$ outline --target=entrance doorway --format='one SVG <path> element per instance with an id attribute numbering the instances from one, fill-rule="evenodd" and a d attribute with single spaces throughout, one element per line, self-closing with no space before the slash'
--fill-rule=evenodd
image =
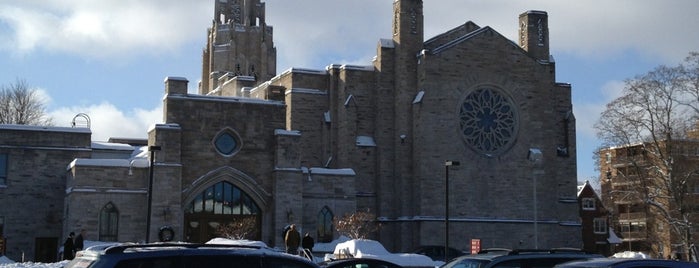
<path id="1" fill-rule="evenodd" d="M 50 263 L 56 262 L 58 258 L 58 238 L 52 237 L 40 237 L 35 239 L 35 262 Z"/>
<path id="2" fill-rule="evenodd" d="M 241 222 L 248 219 L 254 230 L 248 233 L 246 238 L 253 240 L 261 240 L 261 212 L 258 205 L 254 202 L 250 196 L 239 188 L 227 181 L 222 181 L 215 184 L 196 195 L 194 199 L 185 207 L 184 224 L 184 240 L 189 242 L 202 243 L 207 242 L 213 238 L 221 237 L 219 228 L 235 222 Z"/>

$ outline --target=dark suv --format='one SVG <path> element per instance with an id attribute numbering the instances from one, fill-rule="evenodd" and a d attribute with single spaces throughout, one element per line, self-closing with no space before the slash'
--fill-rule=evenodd
<path id="1" fill-rule="evenodd" d="M 482 251 L 477 254 L 458 257 L 440 267 L 443 268 L 480 268 L 503 267 L 535 267 L 540 268 L 553 267 L 558 264 L 570 261 L 579 260 L 583 260 L 603 257 L 602 255 L 587 253 L 583 251 L 575 249 L 528 250 L 491 249 Z"/>
<path id="2" fill-rule="evenodd" d="M 264 247 L 232 245 L 174 243 L 166 243 L 164 244 L 123 244 L 89 248 L 78 253 L 74 260 L 68 263 L 64 268 L 193 268 L 204 267 L 216 268 L 231 267 L 254 268 L 280 267 L 289 268 L 319 268 L 317 264 L 301 257 L 280 252 Z"/>

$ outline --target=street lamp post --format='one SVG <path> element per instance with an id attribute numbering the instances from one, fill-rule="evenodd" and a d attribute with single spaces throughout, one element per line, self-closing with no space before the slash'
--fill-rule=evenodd
<path id="1" fill-rule="evenodd" d="M 444 261 L 447 262 L 448 253 L 449 245 L 449 166 L 458 166 L 461 164 L 457 161 L 451 161 L 449 160 L 445 162 L 445 242 L 444 257 Z"/>
<path id="2" fill-rule="evenodd" d="M 533 182 L 532 180 L 533 188 L 533 214 L 534 240 L 535 249 L 538 249 L 538 214 L 537 183 L 537 174 L 534 172 L 532 172 Z M 535 165 L 540 163 L 542 159 L 542 153 L 540 149 L 536 148 L 529 148 L 528 159 Z"/>
<path id="3" fill-rule="evenodd" d="M 150 157 L 149 174 L 148 193 L 147 202 L 146 233 L 146 238 L 144 242 L 149 243 L 150 236 L 151 222 L 152 196 L 153 189 L 154 165 L 154 157 L 155 151 L 160 151 L 162 147 L 158 146 L 149 146 L 148 149 L 150 153 Z"/>

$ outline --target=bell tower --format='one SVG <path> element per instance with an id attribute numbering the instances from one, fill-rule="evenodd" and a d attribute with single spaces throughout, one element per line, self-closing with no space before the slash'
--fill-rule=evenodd
<path id="1" fill-rule="evenodd" d="M 265 4 L 258 0 L 230 0 L 224 1 L 214 0 L 214 17 L 212 21 L 212 27 L 208 29 L 208 40 L 202 56 L 202 76 L 198 94 L 206 94 L 218 88 L 220 84 L 230 77 L 244 76 L 249 81 L 254 81 L 251 85 L 256 85 L 263 81 L 267 81 L 276 75 L 276 49 L 273 43 L 273 30 L 271 26 L 267 26 L 265 20 Z"/>

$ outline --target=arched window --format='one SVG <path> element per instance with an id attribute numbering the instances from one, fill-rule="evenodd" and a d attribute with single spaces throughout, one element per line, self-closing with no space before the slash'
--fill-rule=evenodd
<path id="1" fill-rule="evenodd" d="M 256 203 L 252 200 L 253 199 L 239 188 L 228 182 L 223 181 L 215 184 L 198 194 L 185 210 L 186 213 L 197 214 L 202 213 L 211 214 L 234 215 L 252 215 L 259 214 L 260 210 Z"/>
<path id="2" fill-rule="evenodd" d="M 317 237 L 319 242 L 331 242 L 333 238 L 333 218 L 334 216 L 331 210 L 326 206 L 321 209 L 322 210 L 318 213 L 318 217 L 317 221 L 318 227 L 317 231 L 318 231 Z"/>
<path id="3" fill-rule="evenodd" d="M 118 231 L 119 213 L 112 202 L 108 202 L 101 210 L 99 216 L 99 241 L 118 241 Z"/>

